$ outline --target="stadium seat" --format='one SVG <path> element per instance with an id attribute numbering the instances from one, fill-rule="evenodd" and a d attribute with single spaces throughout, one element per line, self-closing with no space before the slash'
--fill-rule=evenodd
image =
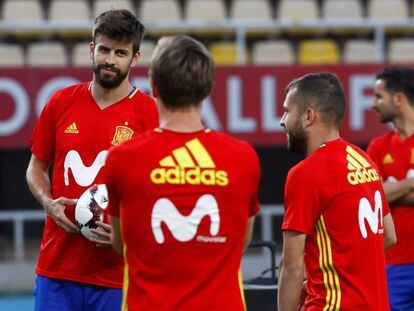
<path id="1" fill-rule="evenodd" d="M 290 20 L 299 21 L 309 19 L 318 19 L 318 9 L 316 1 L 310 0 L 280 0 L 277 12 L 278 19 L 283 20 Z"/>
<path id="2" fill-rule="evenodd" d="M 41 4 L 41 2 L 37 0 L 5 0 L 3 4 L 3 20 L 10 22 L 39 22 L 43 20 L 44 16 Z"/>
<path id="3" fill-rule="evenodd" d="M 370 40 L 348 40 L 345 44 L 344 48 L 343 57 L 343 61 L 346 63 L 374 63 L 381 62 L 380 56 L 377 52 L 377 48 L 375 42 Z"/>
<path id="4" fill-rule="evenodd" d="M 324 0 L 322 8 L 322 17 L 326 20 L 332 21 L 341 20 L 355 20 L 362 19 L 363 13 L 361 2 L 358 0 Z"/>
<path id="5" fill-rule="evenodd" d="M 412 39 L 394 39 L 390 41 L 388 48 L 388 62 L 393 63 L 414 63 L 414 40 Z"/>
<path id="6" fill-rule="evenodd" d="M 140 19 L 144 24 L 158 22 L 172 22 L 180 20 L 180 8 L 178 3 L 174 0 L 145 0 L 141 2 L 139 13 Z"/>
<path id="7" fill-rule="evenodd" d="M 135 12 L 134 6 L 131 0 L 95 0 L 93 4 L 93 18 L 95 18 L 105 11 L 112 9 L 126 9 L 132 12 L 132 13 L 136 13 Z"/>
<path id="8" fill-rule="evenodd" d="M 299 54 L 298 56 L 300 64 L 334 64 L 340 62 L 340 54 L 339 49 L 337 44 L 334 40 L 324 39 L 318 40 L 305 40 L 299 43 Z"/>
<path id="9" fill-rule="evenodd" d="M 90 12 L 89 5 L 86 0 L 55 0 L 51 2 L 49 12 L 49 20 L 55 22 L 68 22 L 72 21 L 81 22 L 88 22 L 90 19 Z M 70 14 L 67 13 L 70 12 Z"/>
<path id="10" fill-rule="evenodd" d="M 89 50 L 89 42 L 80 42 L 82 43 L 78 43 L 73 46 L 72 55 L 72 65 L 76 67 L 90 67 L 92 64 L 92 60 L 90 59 Z"/>
<path id="11" fill-rule="evenodd" d="M 267 0 L 235 0 L 232 4 L 230 12 L 230 17 L 234 19 L 240 19 L 244 20 L 253 19 L 265 19 L 267 20 L 272 19 L 272 15 L 271 8 Z"/>
<path id="12" fill-rule="evenodd" d="M 408 18 L 409 13 L 407 1 L 405 0 L 370 0 L 368 3 L 368 17 L 374 19 L 378 19 L 382 20 L 387 19 L 399 19 L 399 20 Z"/>
<path id="13" fill-rule="evenodd" d="M 215 42 L 210 45 L 210 50 L 213 58 L 218 65 L 229 65 L 240 64 L 237 59 L 237 47 L 235 43 L 233 42 Z M 245 63 L 244 59 L 241 63 Z"/>
<path id="14" fill-rule="evenodd" d="M 27 65 L 32 67 L 36 66 L 43 67 L 63 67 L 68 65 L 68 59 L 65 46 L 61 43 L 55 42 L 47 42 L 43 43 L 33 43 L 29 45 L 27 53 Z"/>
<path id="15" fill-rule="evenodd" d="M 24 66 L 24 55 L 22 47 L 16 44 L 10 44 L 2 43 L 4 44 L 0 44 L 0 67 L 17 67 Z"/>
<path id="16" fill-rule="evenodd" d="M 252 50 L 251 59 L 252 63 L 258 65 L 269 65 L 292 64 L 295 62 L 295 57 L 292 46 L 288 41 L 282 40 L 271 40 L 267 41 L 256 42 L 253 46 Z"/>
<path id="17" fill-rule="evenodd" d="M 226 17 L 226 13 L 224 1 L 220 0 L 191 0 L 187 2 L 186 7 L 186 11 L 185 16 L 187 20 L 192 21 L 199 21 L 218 22 L 223 21 Z"/>
<path id="18" fill-rule="evenodd" d="M 145 66 L 149 65 L 151 57 L 156 45 L 155 44 L 154 42 L 150 41 L 143 41 L 141 44 L 140 48 L 140 52 L 141 56 L 139 62 L 138 60 L 137 66 Z"/>

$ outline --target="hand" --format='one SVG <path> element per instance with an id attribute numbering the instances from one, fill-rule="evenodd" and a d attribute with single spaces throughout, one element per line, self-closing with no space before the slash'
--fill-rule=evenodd
<path id="1" fill-rule="evenodd" d="M 100 221 L 96 221 L 96 223 L 99 227 L 96 229 L 92 229 L 90 230 L 91 232 L 96 234 L 99 238 L 91 238 L 90 241 L 95 242 L 97 247 L 106 247 L 111 246 L 112 227 L 110 225 Z"/>
<path id="2" fill-rule="evenodd" d="M 79 233 L 78 227 L 72 222 L 68 219 L 65 213 L 66 205 L 73 205 L 77 203 L 77 199 L 69 199 L 64 197 L 60 197 L 50 201 L 44 205 L 45 210 L 48 215 L 54 220 L 57 225 L 65 231 L 69 233 Z"/>

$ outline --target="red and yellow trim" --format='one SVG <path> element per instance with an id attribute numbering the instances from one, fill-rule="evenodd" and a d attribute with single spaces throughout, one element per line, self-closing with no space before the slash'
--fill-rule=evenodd
<path id="1" fill-rule="evenodd" d="M 127 297 L 129 285 L 129 268 L 128 263 L 126 259 L 126 246 L 124 242 L 124 266 L 123 285 L 123 293 L 122 306 L 121 310 L 124 311 L 128 311 Z"/>
<path id="2" fill-rule="evenodd" d="M 335 311 L 339 310 L 341 302 L 341 287 L 340 287 L 338 274 L 335 268 L 333 263 L 331 241 L 322 215 L 318 220 L 316 224 L 317 234 L 317 241 L 319 252 L 319 264 L 323 275 L 323 279 L 325 287 L 327 292 L 326 297 L 326 304 L 323 311 Z"/>
<path id="3" fill-rule="evenodd" d="M 242 274 L 241 268 L 239 268 L 238 273 L 238 280 L 240 292 L 243 305 L 245 311 L 246 310 L 247 310 L 245 299 L 243 287 L 243 283 Z"/>

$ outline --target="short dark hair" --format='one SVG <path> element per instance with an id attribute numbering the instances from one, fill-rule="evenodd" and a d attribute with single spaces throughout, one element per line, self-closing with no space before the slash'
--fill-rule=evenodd
<path id="1" fill-rule="evenodd" d="M 124 43 L 133 43 L 133 54 L 138 53 L 145 31 L 145 27 L 130 11 L 122 9 L 124 10 L 110 10 L 103 13 L 96 18 L 92 32 L 92 39 L 95 44 L 96 42 L 96 38 L 101 35 L 107 36 L 109 38 Z"/>
<path id="2" fill-rule="evenodd" d="M 205 46 L 196 40 L 186 35 L 181 35 L 177 36 L 162 37 L 158 42 L 151 59 L 149 73 L 154 83 L 158 89 L 160 97 L 165 107 L 171 110 L 174 110 L 196 106 L 209 95 L 212 89 L 214 81 L 214 62 L 210 53 Z"/>
<path id="3" fill-rule="evenodd" d="M 414 106 L 414 70 L 410 68 L 404 67 L 389 67 L 382 70 L 376 75 L 376 79 L 385 81 L 385 87 L 386 91 L 392 94 L 399 92 L 403 93 L 407 98 L 411 106 Z"/>
<path id="4" fill-rule="evenodd" d="M 337 76 L 333 74 L 324 72 L 320 73 L 314 73 L 303 76 L 290 82 L 286 89 L 286 93 L 291 92 L 292 100 L 299 105 L 299 110 L 304 111 L 310 107 L 317 109 L 321 114 L 322 123 L 323 122 L 328 125 L 339 127 L 340 124 L 345 114 L 346 106 L 346 100 L 343 88 Z"/>

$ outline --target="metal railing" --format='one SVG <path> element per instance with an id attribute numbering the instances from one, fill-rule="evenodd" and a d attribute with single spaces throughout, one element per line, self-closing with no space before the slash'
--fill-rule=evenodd
<path id="1" fill-rule="evenodd" d="M 0 211 L 0 222 L 11 222 L 13 225 L 13 260 L 21 262 L 25 260 L 25 244 L 26 246 L 24 227 L 25 222 L 34 221 L 45 221 L 45 212 L 41 210 L 25 210 L 23 211 Z M 261 234 L 261 239 L 269 241 L 274 239 L 273 234 L 274 230 L 273 223 L 273 216 L 283 216 L 283 205 L 262 205 L 258 218 L 261 218 L 262 223 Z"/>

